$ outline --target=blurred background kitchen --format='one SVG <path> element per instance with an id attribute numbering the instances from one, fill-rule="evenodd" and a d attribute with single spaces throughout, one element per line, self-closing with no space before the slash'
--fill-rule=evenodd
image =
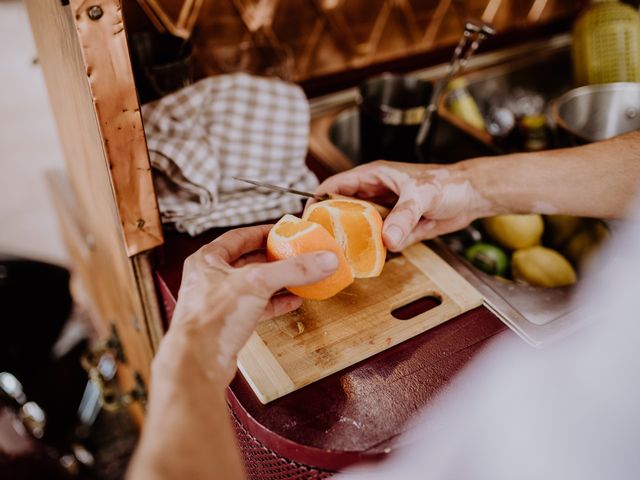
<path id="1" fill-rule="evenodd" d="M 230 175 L 247 176 L 311 191 L 319 178 L 377 158 L 415 162 L 452 162 L 476 156 L 547 149 L 590 142 L 640 128 L 640 18 L 637 1 L 481 0 L 278 1 L 228 0 L 122 0 L 132 68 L 114 79 L 122 79 L 134 122 L 147 135 L 131 135 L 118 146 L 137 145 L 144 152 L 139 184 L 151 192 L 145 207 L 152 217 L 128 218 L 139 199 L 127 198 L 128 176 L 111 179 L 104 165 L 121 157 L 105 149 L 105 157 L 65 159 L 48 97 L 85 99 L 85 91 L 52 80 L 57 89 L 48 93 L 25 6 L 20 0 L 0 0 L 0 309 L 0 478 L 121 478 L 135 442 L 140 410 L 128 416 L 129 404 L 144 404 L 149 360 L 172 314 L 183 259 L 191 252 L 229 226 L 272 220 L 301 206 L 297 200 L 239 186 Z M 508 326 L 530 345 L 541 346 L 565 335 L 575 327 L 568 312 L 571 288 L 600 244 L 609 237 L 609 226 L 597 219 L 541 218 L 512 234 L 496 224 L 476 224 L 439 242 L 437 252 L 466 277 L 492 302 L 492 311 L 503 321 L 487 326 L 478 343 Z M 223 134 L 239 126 L 268 129 L 246 114 L 266 90 L 273 114 L 298 115 L 303 119 L 277 145 L 244 145 L 243 158 L 261 158 L 262 165 L 239 159 L 228 153 L 239 146 Z M 334 469 L 299 465 L 286 452 L 270 450 L 249 433 L 242 419 L 235 421 L 246 459 L 263 454 L 251 467 L 252 478 L 299 478 L 303 471 L 323 479 Z M 567 273 L 560 284 L 527 277 L 527 265 L 509 268 L 512 252 L 533 227 L 534 240 L 561 253 Z M 63 241 L 60 206 L 55 211 L 52 190 L 77 193 L 85 247 L 73 253 Z M 238 402 L 256 418 L 278 418 L 288 405 L 260 406 L 246 385 Z M 191 120 L 218 139 L 185 145 L 180 137 L 167 134 L 167 124 L 186 135 L 192 130 Z M 91 4 L 77 21 L 98 23 L 111 12 Z M 117 386 L 118 365 L 129 356 L 133 372 Z M 73 188 L 47 172 L 69 171 Z M 215 125 L 203 105 L 225 112 Z M 121 97 L 100 106 L 109 88 L 96 97 L 103 114 Z M 119 309 L 122 298 L 132 299 L 136 313 Z M 94 247 L 110 249 L 92 265 Z M 434 391 L 445 385 L 456 369 L 443 374 Z M 98 116 L 106 140 L 110 118 Z M 134 239 L 140 231 L 150 233 L 142 247 Z M 292 476 L 263 477 L 283 468 Z M 71 8 L 65 0 L 36 0 Z M 46 36 L 40 34 L 41 50 L 46 50 Z M 241 92 L 229 100 L 227 91 Z"/>

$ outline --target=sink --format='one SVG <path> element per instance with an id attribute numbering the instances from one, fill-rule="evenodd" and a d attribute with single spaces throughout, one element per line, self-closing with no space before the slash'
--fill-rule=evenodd
<path id="1" fill-rule="evenodd" d="M 503 105 L 506 96 L 513 96 L 515 90 L 537 92 L 545 102 L 550 129 L 555 129 L 548 111 L 552 100 L 573 88 L 570 50 L 566 45 L 558 48 L 544 49 L 531 55 L 503 64 L 477 71 L 465 76 L 468 82 L 468 91 L 476 101 L 481 112 L 485 117 L 492 105 Z M 464 123 L 447 108 L 448 93 L 439 104 L 438 113 L 442 123 L 448 123 L 467 135 L 499 153 L 515 151 L 519 149 L 512 139 L 506 139 L 501 142 L 495 142 L 488 133 Z M 554 136 L 551 137 L 552 146 L 560 146 Z"/>
<path id="2" fill-rule="evenodd" d="M 431 247 L 478 290 L 485 297 L 485 305 L 527 342 L 537 347 L 543 346 L 567 334 L 579 325 L 581 316 L 579 311 L 572 308 L 570 302 L 574 288 L 538 288 L 501 279 L 488 275 L 474 267 L 452 248 L 455 242 L 452 236 L 446 236 L 427 242 Z M 571 88 L 571 79 L 569 53 L 566 45 L 562 48 L 538 51 L 509 63 L 477 71 L 467 75 L 470 91 L 482 109 L 487 109 L 491 99 L 513 87 L 520 86 L 535 90 L 543 95 L 547 101 Z M 470 131 L 462 130 L 441 116 L 435 126 L 432 148 L 429 154 L 429 162 L 448 163 L 474 157 L 500 153 L 501 149 Z M 329 142 L 353 165 L 360 163 L 360 139 L 358 110 L 352 103 L 334 113 L 325 129 Z M 548 71 L 556 72 L 558 77 L 550 78 Z"/>
<path id="3" fill-rule="evenodd" d="M 432 149 L 425 155 L 428 161 L 434 163 L 450 163 L 477 156 L 494 155 L 501 152 L 491 145 L 486 144 L 465 132 L 461 132 L 447 122 L 440 120 L 435 120 L 433 127 Z M 357 107 L 353 106 L 338 113 L 328 129 L 329 140 L 348 158 L 355 164 L 362 163 L 360 152 L 360 130 L 359 113 Z M 462 137 L 465 141 L 460 141 Z"/>
<path id="4" fill-rule="evenodd" d="M 482 114 L 486 115 L 492 104 L 503 100 L 506 94 L 517 88 L 535 92 L 541 96 L 548 107 L 551 101 L 572 88 L 572 79 L 570 54 L 566 46 L 541 52 L 533 56 L 473 72 L 465 76 L 469 83 L 468 90 L 477 103 Z M 468 158 L 505 153 L 515 150 L 514 145 L 496 144 L 488 134 L 464 123 L 447 109 L 446 94 L 438 109 L 438 117 L 432 127 L 434 131 L 430 151 L 423 154 L 429 162 L 440 163 L 451 163 Z M 330 141 L 355 164 L 361 163 L 360 152 L 360 126 L 358 110 L 354 105 L 341 110 L 330 125 L 327 132 Z M 553 76 L 548 75 L 549 71 L 554 72 Z"/>

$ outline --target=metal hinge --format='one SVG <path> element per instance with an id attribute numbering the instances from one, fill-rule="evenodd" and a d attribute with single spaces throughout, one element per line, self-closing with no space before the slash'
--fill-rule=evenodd
<path id="1" fill-rule="evenodd" d="M 101 392 L 102 407 L 108 411 L 115 411 L 127 406 L 135 402 L 139 403 L 144 407 L 146 406 L 147 398 L 147 394 L 145 386 L 141 376 L 138 372 L 135 372 L 135 386 L 128 392 L 121 394 L 116 389 L 104 388 Z"/>
<path id="2" fill-rule="evenodd" d="M 85 368 L 86 370 L 88 365 L 98 365 L 100 358 L 104 354 L 111 351 L 116 360 L 121 363 L 128 363 L 115 325 L 111 324 L 111 335 L 105 340 L 96 343 L 84 355 L 82 361 L 86 363 Z"/>
<path id="3" fill-rule="evenodd" d="M 117 370 L 117 363 L 127 363 L 115 326 L 112 324 L 112 334 L 107 340 L 99 342 L 84 354 L 81 360 L 82 366 L 87 372 L 90 380 L 86 395 L 99 401 L 95 405 L 110 411 L 118 410 L 129 405 L 134 402 L 139 402 L 142 406 L 146 406 L 147 394 L 143 379 L 138 372 L 134 372 L 135 386 L 128 392 L 120 393 L 115 382 L 115 377 Z M 95 418 L 96 411 L 94 407 L 90 407 L 91 412 L 86 416 Z"/>

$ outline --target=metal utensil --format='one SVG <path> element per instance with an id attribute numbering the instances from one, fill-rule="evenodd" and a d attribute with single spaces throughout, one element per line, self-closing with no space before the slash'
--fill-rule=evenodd
<path id="1" fill-rule="evenodd" d="M 269 190 L 292 194 L 314 199 L 319 201 L 326 200 L 331 198 L 329 194 L 323 195 L 316 195 L 312 193 L 275 185 L 263 182 L 237 177 L 231 177 L 235 180 L 251 184 L 258 187 Z"/>
<path id="2" fill-rule="evenodd" d="M 426 140 L 433 121 L 433 117 L 444 89 L 451 79 L 463 70 L 471 57 L 479 47 L 484 39 L 495 34 L 495 29 L 489 24 L 480 20 L 472 19 L 468 19 L 465 23 L 463 34 L 458 44 L 455 49 L 446 75 L 435 84 L 430 103 L 427 108 L 420 128 L 415 141 L 417 147 L 421 147 Z"/>
<path id="3" fill-rule="evenodd" d="M 570 143 L 586 143 L 601 140 L 634 130 L 640 129 L 640 83 L 619 82 L 581 87 L 569 91 L 553 102 L 552 109 L 552 115 L 561 133 L 569 137 Z"/>
<path id="4" fill-rule="evenodd" d="M 351 199 L 353 198 L 337 194 L 330 193 L 322 195 L 317 195 L 312 193 L 262 182 L 238 177 L 231 177 L 235 180 L 251 184 L 260 188 L 275 191 L 302 196 L 320 201 L 327 200 Z M 389 214 L 390 209 L 381 205 L 365 200 L 363 200 L 371 204 L 380 214 L 383 219 Z"/>

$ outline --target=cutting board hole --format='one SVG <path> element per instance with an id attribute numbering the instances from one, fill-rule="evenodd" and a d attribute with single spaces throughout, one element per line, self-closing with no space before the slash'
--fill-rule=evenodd
<path id="1" fill-rule="evenodd" d="M 411 302 L 405 305 L 392 310 L 391 315 L 398 320 L 409 320 L 438 306 L 442 303 L 441 297 L 437 295 L 427 295 Z"/>

